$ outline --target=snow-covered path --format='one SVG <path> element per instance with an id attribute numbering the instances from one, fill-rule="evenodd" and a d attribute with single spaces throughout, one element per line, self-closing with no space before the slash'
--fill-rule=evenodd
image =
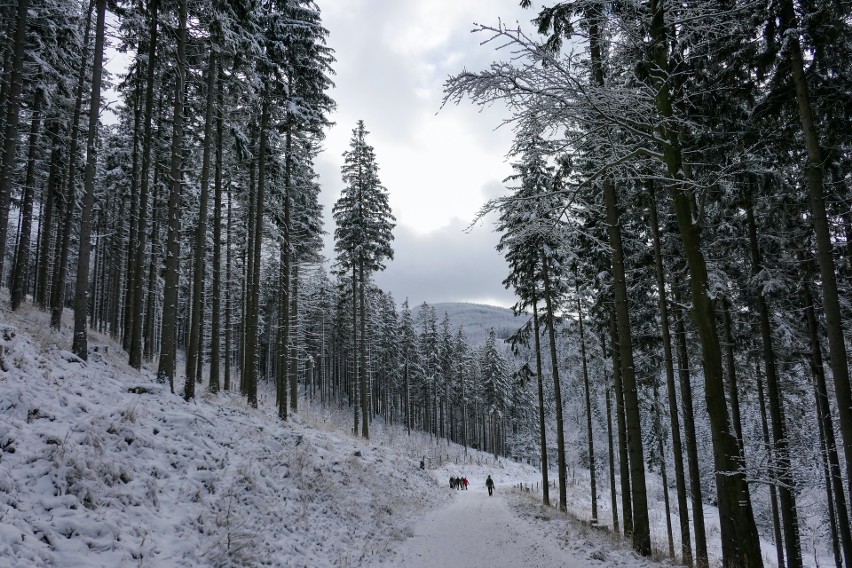
<path id="1" fill-rule="evenodd" d="M 433 568 L 437 566 L 448 568 L 554 568 L 582 568 L 588 566 L 588 558 L 575 557 L 555 542 L 540 535 L 528 521 L 518 518 L 506 502 L 507 493 L 500 493 L 500 487 L 490 498 L 485 489 L 471 486 L 470 490 L 456 492 L 456 498 L 448 505 L 430 513 L 413 527 L 413 537 L 401 543 L 392 561 L 392 565 L 410 568 Z"/>

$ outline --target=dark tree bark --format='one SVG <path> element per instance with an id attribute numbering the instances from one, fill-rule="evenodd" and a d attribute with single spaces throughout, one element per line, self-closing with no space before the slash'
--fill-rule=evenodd
<path id="1" fill-rule="evenodd" d="M 549 271 L 549 260 L 543 251 L 541 255 L 542 265 L 542 274 L 545 296 L 546 319 L 548 330 L 551 365 L 551 371 L 554 383 L 554 399 L 556 407 L 558 472 L 559 486 L 559 510 L 567 512 L 567 472 L 565 450 L 564 428 L 561 389 L 559 377 L 555 327 L 556 323 L 552 289 Z"/>
<path id="2" fill-rule="evenodd" d="M 173 111 L 173 126 L 170 157 L 168 214 L 168 230 L 164 276 L 163 305 L 163 314 L 161 326 L 160 355 L 157 377 L 158 382 L 169 382 L 171 392 L 175 392 L 176 358 L 177 343 L 179 267 L 180 255 L 180 197 L 182 186 L 182 161 L 184 110 L 184 84 L 186 71 L 187 11 L 186 0 L 180 0 L 178 6 L 177 59 Z M 187 381 L 193 381 L 194 377 L 187 377 Z"/>
<path id="3" fill-rule="evenodd" d="M 701 343 L 707 408 L 711 426 L 722 548 L 723 564 L 743 568 L 762 567 L 762 556 L 748 486 L 743 469 L 744 460 L 740 446 L 731 430 L 726 400 L 720 341 L 715 319 L 715 307 L 709 292 L 710 285 L 706 262 L 701 246 L 701 225 L 697 222 L 692 193 L 684 175 L 684 163 L 679 131 L 670 124 L 674 114 L 668 71 L 670 62 L 668 54 L 669 30 L 665 20 L 665 0 L 652 0 L 650 7 L 653 68 L 650 72 L 656 91 L 656 107 L 661 119 L 658 126 L 658 133 L 663 142 L 663 153 L 671 183 L 671 192 L 682 244 L 690 275 L 692 312 Z"/>
<path id="4" fill-rule="evenodd" d="M 847 489 L 852 497 L 852 390 L 850 386 L 848 363 L 835 270 L 832 244 L 825 203 L 824 170 L 824 157 L 819 138 L 818 127 L 813 115 L 811 97 L 805 71 L 796 16 L 792 0 L 783 0 L 781 14 L 782 25 L 786 28 L 784 33 L 787 43 L 785 52 L 788 54 L 808 160 L 805 170 L 807 187 L 810 200 L 811 219 L 813 223 L 816 240 L 817 255 L 823 298 L 823 309 L 825 317 L 829 348 L 829 360 L 833 378 L 838 409 L 839 426 L 842 438 L 847 470 Z"/>
<path id="5" fill-rule="evenodd" d="M 97 144 L 98 118 L 100 110 L 100 97 L 105 27 L 106 0 L 97 0 L 97 21 L 95 31 L 95 40 L 87 140 L 87 154 L 78 248 L 78 258 L 75 297 L 74 333 L 72 347 L 72 352 L 83 360 L 87 359 L 87 334 L 89 299 L 89 270 L 91 246 L 90 239 L 92 228 L 92 220 L 94 204 L 95 180 L 97 161 Z"/>
<path id="6" fill-rule="evenodd" d="M 358 301 L 357 262 L 352 262 L 351 286 L 352 298 L 352 316 L 353 320 L 352 335 L 352 348 L 353 356 L 352 361 L 355 368 L 353 369 L 351 385 L 352 390 L 351 403 L 353 407 L 353 433 L 356 437 L 359 433 L 359 415 L 360 405 L 357 397 L 358 389 L 358 368 L 360 361 L 358 354 Z"/>
<path id="7" fill-rule="evenodd" d="M 810 346 L 809 363 L 814 382 L 814 388 L 818 420 L 825 451 L 824 459 L 827 463 L 827 475 L 826 483 L 833 496 L 835 513 L 837 520 L 837 530 L 840 536 L 843 560 L 847 568 L 852 567 L 852 534 L 845 495 L 841 469 L 834 429 L 821 349 L 817 316 L 809 286 L 810 272 L 800 252 L 800 263 L 805 266 L 803 273 L 809 277 L 801 284 L 801 294 L 806 316 Z"/>
<path id="8" fill-rule="evenodd" d="M 696 565 L 700 567 L 708 567 L 708 560 L 706 534 L 704 519 L 703 504 L 697 448 L 697 440 L 693 418 L 694 414 L 691 380 L 689 366 L 689 359 L 683 313 L 678 310 L 673 315 L 675 321 L 678 355 L 678 369 L 684 425 L 684 433 L 690 482 L 690 494 L 692 506 L 693 524 L 695 539 L 695 557 Z M 675 305 L 680 304 L 680 295 L 675 286 Z"/>
<path id="9" fill-rule="evenodd" d="M 250 380 L 246 373 L 249 361 L 248 349 L 251 342 L 251 349 L 255 348 L 248 331 L 251 325 L 251 292 L 253 288 L 254 270 L 254 244 L 255 232 L 254 227 L 257 208 L 256 166 L 256 162 L 253 158 L 249 163 L 249 187 L 248 212 L 246 218 L 247 245 L 242 254 L 243 260 L 242 265 L 243 269 L 241 294 L 242 302 L 239 354 L 241 379 L 240 384 L 240 390 L 243 395 L 248 396 L 248 392 Z M 252 149 L 254 149 L 257 138 L 257 130 L 253 123 L 250 129 L 252 133 L 251 139 Z"/>
<path id="10" fill-rule="evenodd" d="M 766 373 L 767 399 L 773 439 L 773 477 L 777 487 L 786 548 L 787 564 L 788 568 L 801 568 L 802 564 L 801 548 L 795 494 L 795 480 L 792 475 L 779 375 L 777 371 L 768 306 L 762 287 L 756 290 L 756 299 L 762 343 L 762 352 Z M 764 269 L 758 244 L 756 224 L 752 204 L 748 203 L 746 210 L 752 268 L 752 274 L 754 278 Z"/>
<path id="11" fill-rule="evenodd" d="M 742 422 L 740 412 L 739 392 L 736 371 L 732 325 L 730 313 L 730 301 L 725 297 L 720 299 L 721 305 L 721 310 L 725 357 L 725 362 L 728 380 L 728 391 L 730 399 L 730 407 L 732 425 L 738 442 L 742 450 L 743 444 Z"/>
<path id="12" fill-rule="evenodd" d="M 287 354 L 288 362 L 288 379 L 290 392 L 289 399 L 290 411 L 294 413 L 298 410 L 297 396 L 298 398 L 298 365 L 299 361 L 298 352 L 298 339 L 299 303 L 298 299 L 299 281 L 299 264 L 296 262 L 291 262 L 291 281 L 289 293 L 287 295 L 290 301 L 290 306 L 288 331 L 288 350 Z"/>
<path id="13" fill-rule="evenodd" d="M 657 438 L 660 463 L 660 472 L 664 498 L 664 505 L 666 520 L 667 537 L 669 548 L 669 557 L 674 559 L 675 555 L 671 517 L 671 513 L 669 493 L 669 487 L 664 446 L 663 442 L 664 436 L 660 408 L 658 381 L 655 376 L 653 390 L 655 408 L 654 413 L 654 430 Z"/>
<path id="14" fill-rule="evenodd" d="M 214 48 L 211 46 L 208 58 L 207 73 L 207 87 L 200 189 L 198 222 L 195 238 L 191 314 L 188 346 L 186 353 L 186 377 L 184 399 L 189 400 L 195 397 L 195 383 L 194 378 L 204 362 L 201 354 L 202 324 L 204 305 L 202 301 L 205 271 L 207 231 L 207 212 L 209 196 L 210 165 L 213 142 L 213 125 L 216 89 L 217 60 Z"/>
<path id="15" fill-rule="evenodd" d="M 538 300 L 536 291 L 533 285 L 532 294 L 533 324 L 534 340 L 534 346 L 536 357 L 536 367 L 538 394 L 538 409 L 540 440 L 541 463 L 543 498 L 543 504 L 550 507 L 548 459 L 545 422 L 545 406 L 543 382 L 543 370 L 541 350 L 540 329 L 540 325 L 538 311 Z M 465 445 L 467 440 L 465 432 Z"/>
<path id="16" fill-rule="evenodd" d="M 292 139 L 293 119 L 288 116 L 286 124 L 285 147 L 285 185 L 286 191 L 284 197 L 284 224 L 283 233 L 286 256 L 286 261 L 283 270 L 284 287 L 282 292 L 285 300 L 288 304 L 287 315 L 284 322 L 285 338 L 284 346 L 287 365 L 290 410 L 295 413 L 298 409 L 297 382 L 296 335 L 294 325 L 298 318 L 297 309 L 298 304 L 297 287 L 298 269 L 294 257 L 295 251 L 292 240 L 292 211 L 294 195 L 293 179 L 293 143 Z"/>
<path id="17" fill-rule="evenodd" d="M 139 185 L 138 211 L 136 232 L 138 237 L 135 247 L 135 259 L 133 263 L 133 272 L 130 277 L 126 326 L 129 337 L 129 365 L 137 369 L 141 369 L 143 354 L 143 328 L 145 300 L 144 272 L 145 264 L 149 177 L 151 158 L 151 150 L 155 143 L 155 138 L 152 131 L 158 23 L 159 0 L 150 0 L 149 9 L 150 14 L 143 123 L 142 158 Z"/>
<path id="18" fill-rule="evenodd" d="M 8 227 L 8 219 L 11 201 L 13 169 L 17 158 L 18 127 L 20 107 L 20 100 L 23 84 L 23 65 L 25 57 L 26 34 L 28 26 L 28 0 L 18 0 L 15 21 L 15 31 L 12 43 L 11 53 L 12 61 L 8 92 L 5 102 L 5 116 L 2 163 L 0 167 L 0 282 L 2 282 Z"/>
<path id="19" fill-rule="evenodd" d="M 212 284 L 212 307 L 211 330 L 209 390 L 214 393 L 220 391 L 221 335 L 222 261 L 221 251 L 223 195 L 222 191 L 224 122 L 223 118 L 224 104 L 224 94 L 221 63 L 217 63 L 218 80 L 217 87 L 216 116 L 216 163 L 214 177 L 213 237 Z M 226 351 L 225 364 L 228 365 L 228 356 Z"/>
<path id="20" fill-rule="evenodd" d="M 288 401 L 287 385 L 288 367 L 287 363 L 289 352 L 291 329 L 290 331 L 291 317 L 290 311 L 291 305 L 291 274 L 293 249 L 290 236 L 291 214 L 291 198 L 293 194 L 292 179 L 292 124 L 289 116 L 286 123 L 285 146 L 284 181 L 285 189 L 283 209 L 284 217 L 281 229 L 282 235 L 281 267 L 280 284 L 281 288 L 279 334 L 279 372 L 278 391 L 279 419 L 286 420 L 288 412 L 287 407 L 289 402 L 295 413 L 295 392 Z"/>
<path id="21" fill-rule="evenodd" d="M 276 386 L 276 403 L 278 410 L 278 419 L 283 420 L 288 420 L 288 394 L 287 383 L 288 367 L 287 363 L 289 336 L 290 302 L 289 293 L 289 267 L 288 236 L 283 237 L 280 247 L 279 302 L 279 313 L 277 351 Z M 286 235 L 289 231 L 285 228 L 281 231 Z"/>
<path id="22" fill-rule="evenodd" d="M 122 342 L 123 328 L 122 297 L 126 298 L 127 288 L 127 278 L 130 273 L 126 270 L 112 270 L 106 267 L 119 265 L 126 268 L 132 255 L 130 243 L 125 237 L 127 232 L 125 222 L 127 218 L 125 214 L 129 202 L 133 208 L 135 190 L 132 186 L 128 193 L 122 192 L 118 198 L 120 202 L 119 209 L 119 215 L 111 220 L 110 230 L 111 234 L 108 238 L 109 248 L 109 255 L 103 257 L 103 264 L 106 281 L 106 294 L 104 300 L 104 316 L 111 337 L 117 341 Z M 135 213 L 129 218 L 132 226 Z M 108 216 L 102 215 L 106 222 Z"/>
<path id="23" fill-rule="evenodd" d="M 252 407 L 257 407 L 257 377 L 258 373 L 257 356 L 257 347 L 259 320 L 260 274 L 262 230 L 263 222 L 263 208 L 265 197 L 267 147 L 268 143 L 269 111 L 268 95 L 263 95 L 259 135 L 259 146 L 257 164 L 257 186 L 254 205 L 252 249 L 250 253 L 252 257 L 251 269 L 252 273 L 251 284 L 248 290 L 248 299 L 249 313 L 245 316 L 248 323 L 244 340 L 245 350 L 245 367 L 242 374 L 247 400 Z"/>
<path id="24" fill-rule="evenodd" d="M 134 117 L 131 164 L 130 197 L 130 210 L 126 265 L 123 316 L 121 338 L 123 348 L 126 352 L 130 353 L 131 336 L 132 332 L 130 324 L 134 297 L 133 279 L 135 274 L 136 248 L 139 236 L 138 231 L 139 203 L 140 154 L 139 150 L 140 142 L 142 137 L 143 97 L 145 90 L 145 84 L 141 77 L 141 72 L 137 72 L 133 79 L 135 84 L 133 99 L 133 109 Z M 147 51 L 146 41 L 140 43 L 140 51 Z"/>
<path id="25" fill-rule="evenodd" d="M 613 282 L 618 340 L 618 348 L 620 356 L 625 415 L 627 431 L 627 449 L 629 457 L 633 520 L 632 545 L 641 554 L 647 556 L 651 554 L 650 524 L 648 511 L 644 464 L 644 454 L 642 438 L 638 391 L 633 354 L 633 346 L 630 326 L 624 258 L 616 193 L 613 180 L 608 178 L 603 181 L 604 200 L 606 204 L 609 241 L 612 251 Z"/>
<path id="26" fill-rule="evenodd" d="M 780 518 L 776 485 L 769 484 L 771 510 L 773 522 L 773 528 L 776 551 L 777 565 L 780 568 L 785 568 L 785 563 L 784 542 Z M 770 432 L 768 424 L 762 376 L 760 370 L 759 363 L 756 362 L 756 382 L 758 394 L 758 400 L 760 411 L 764 446 L 767 454 L 767 463 L 772 463 L 773 459 L 773 446 L 770 439 Z"/>
<path id="27" fill-rule="evenodd" d="M 61 199 L 60 190 L 62 180 L 60 172 L 61 162 L 63 155 L 63 146 L 59 138 L 59 130 L 58 123 L 54 123 L 51 129 L 52 151 L 48 181 L 45 192 L 45 202 L 43 206 L 43 215 L 40 225 L 40 242 L 39 247 L 40 253 L 35 300 L 41 310 L 46 310 L 49 305 L 48 299 L 51 286 L 48 277 L 51 259 L 55 257 L 51 252 L 56 241 L 55 236 L 57 232 L 54 222 L 54 214 Z"/>
<path id="28" fill-rule="evenodd" d="M 627 433 L 627 448 L 629 456 L 632 496 L 632 525 L 631 536 L 633 547 L 641 554 L 647 556 L 651 554 L 650 528 L 647 501 L 647 490 L 645 482 L 644 460 L 637 386 L 636 382 L 627 298 L 626 278 L 616 191 L 614 181 L 610 176 L 603 180 L 603 191 L 606 210 L 613 276 L 619 353 L 622 365 L 621 372 Z M 590 51 L 595 82 L 601 87 L 605 86 L 603 71 L 603 58 L 600 43 L 600 29 L 602 14 L 598 6 L 589 10 Z M 625 531 L 628 525 L 625 512 Z"/>
<path id="29" fill-rule="evenodd" d="M 623 398 L 622 369 L 616 319 L 614 308 L 610 312 L 610 332 L 611 350 L 613 369 L 613 393 L 615 397 L 615 408 L 618 444 L 620 477 L 620 481 L 622 493 L 622 515 L 624 536 L 631 537 L 633 530 L 633 515 L 631 498 L 629 456 L 627 448 L 627 430 Z"/>
<path id="30" fill-rule="evenodd" d="M 151 252 L 148 264 L 147 286 L 143 289 L 144 293 L 142 299 L 146 302 L 144 312 L 139 312 L 144 315 L 143 355 L 146 360 L 152 361 L 157 343 L 155 335 L 158 292 L 157 283 L 158 279 L 159 251 L 161 247 L 160 238 L 160 218 L 161 214 L 160 193 L 160 176 L 161 166 L 157 164 L 154 170 L 152 199 L 150 248 Z"/>
<path id="31" fill-rule="evenodd" d="M 21 217 L 20 236 L 13 266 L 12 277 L 12 287 L 10 297 L 11 310 L 16 310 L 24 300 L 26 293 L 26 277 L 29 271 L 30 245 L 30 237 L 32 229 L 32 216 L 35 187 L 35 170 L 37 146 L 41 121 L 41 106 L 43 98 L 43 92 L 39 87 L 36 91 L 34 98 L 29 136 L 29 141 L 27 165 L 21 211 Z"/>
<path id="32" fill-rule="evenodd" d="M 613 431 L 612 417 L 611 389 L 604 369 L 606 386 L 605 400 L 606 408 L 608 449 L 611 507 L 613 522 L 613 532 L 617 534 L 620 532 L 615 475 L 615 450 L 614 452 L 615 439 Z M 602 353 L 606 353 L 606 346 L 605 337 L 606 333 L 602 331 L 601 334 Z"/>
<path id="33" fill-rule="evenodd" d="M 52 296 L 51 305 L 51 327 L 58 331 L 61 324 L 61 319 L 65 304 L 65 292 L 72 227 L 76 205 L 77 160 L 79 137 L 79 123 L 82 110 L 82 103 L 88 57 L 86 52 L 90 41 L 91 13 L 95 4 L 90 0 L 87 13 L 84 37 L 84 50 L 81 60 L 77 81 L 74 110 L 72 120 L 69 126 L 69 148 L 68 169 L 66 177 L 66 189 L 63 206 L 63 220 L 60 229 L 61 238 L 57 239 L 60 243 L 55 265 L 55 285 Z"/>
<path id="34" fill-rule="evenodd" d="M 405 411 L 406 429 L 409 436 L 411 435 L 412 422 L 410 392 L 409 369 L 408 362 L 404 366 L 403 376 L 404 384 L 404 399 Z M 467 445 L 467 440 L 465 437 L 465 445 Z"/>
<path id="35" fill-rule="evenodd" d="M 359 322 L 360 330 L 360 342 L 358 350 L 358 355 L 360 359 L 358 378 L 360 393 L 360 401 L 362 412 L 362 437 L 369 440 L 369 399 L 367 387 L 366 356 L 366 291 L 367 283 L 365 279 L 364 259 L 359 261 L 359 304 L 360 318 Z"/>
<path id="36" fill-rule="evenodd" d="M 596 525 L 598 516 L 597 511 L 597 499 L 596 476 L 595 460 L 593 436 L 591 394 L 590 383 L 588 371 L 585 336 L 579 285 L 575 268 L 575 288 L 577 295 L 577 309 L 580 339 L 586 415 L 587 427 L 587 449 L 589 457 L 590 485 L 592 512 L 592 522 Z"/>
<path id="37" fill-rule="evenodd" d="M 223 390 L 230 391 L 231 387 L 232 345 L 233 324 L 232 321 L 232 296 L 233 292 L 232 271 L 232 230 L 233 224 L 232 201 L 232 192 L 229 184 L 226 189 L 227 207 L 226 230 L 226 249 L 225 302 L 225 332 L 224 355 L 224 363 Z"/>
<path id="38" fill-rule="evenodd" d="M 681 543 L 681 554 L 685 565 L 691 566 L 693 562 L 686 489 L 683 455 L 674 371 L 670 325 L 666 292 L 666 280 L 662 257 L 655 187 L 654 182 L 648 182 L 650 202 L 650 226 L 653 245 L 656 281 L 658 292 L 658 304 L 660 312 L 661 328 L 665 370 L 666 374 L 666 388 L 668 395 L 668 408 L 672 438 L 672 450 L 675 472 Z"/>

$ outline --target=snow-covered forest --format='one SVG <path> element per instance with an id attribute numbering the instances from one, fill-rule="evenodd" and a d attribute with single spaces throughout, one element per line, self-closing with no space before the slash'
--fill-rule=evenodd
<path id="1" fill-rule="evenodd" d="M 108 351 L 112 373 L 175 404 L 268 412 L 281 436 L 261 442 L 296 455 L 306 414 L 312 408 L 348 416 L 345 434 L 368 442 L 376 431 L 414 433 L 470 451 L 536 466 L 541 503 L 623 535 L 639 556 L 663 555 L 687 565 L 736 567 L 825 565 L 852 568 L 852 404 L 846 336 L 852 320 L 852 207 L 849 200 L 852 4 L 838 0 L 718 0 L 699 2 L 577 0 L 539 5 L 515 0 L 529 11 L 530 25 L 476 25 L 484 49 L 493 49 L 493 63 L 483 69 L 460 69 L 445 82 L 443 103 L 497 106 L 515 136 L 505 194 L 482 205 L 481 218 L 494 221 L 507 267 L 504 285 L 516 294 L 515 316 L 488 328 L 473 309 L 460 318 L 428 304 L 410 306 L 375 286 L 373 277 L 394 260 L 394 217 L 367 123 L 354 123 L 336 187 L 322 187 L 314 167 L 333 114 L 334 57 L 319 1 L 236 2 L 19 0 L 0 9 L 3 76 L 0 85 L 0 286 L 3 290 L 0 409 L 18 421 L 0 434 L 0 473 L 22 440 L 41 432 L 58 454 L 44 463 L 45 490 L 73 494 L 83 508 L 97 509 L 97 498 L 74 483 L 89 465 L 63 461 L 64 442 L 37 405 L 69 396 L 60 368 L 75 366 L 77 380 Z M 569 491 L 579 470 L 588 471 L 588 511 L 570 510 Z M 98 416 L 146 414 L 144 396 L 110 410 L 107 395 L 97 397 Z M 217 467 L 219 484 L 259 486 L 242 468 Z M 7 476 L 4 507 L 19 508 L 14 493 L 40 478 Z M 25 532 L 60 551 L 55 535 L 79 534 L 53 526 Z M 122 52 L 128 66 L 114 76 L 103 67 L 107 46 Z M 331 211 L 335 227 L 324 227 L 320 192 L 341 192 Z M 126 485 L 132 475 L 99 462 L 97 474 Z M 226 548 L 211 548 L 211 565 L 243 562 Z M 263 499 L 285 498 L 287 477 L 263 487 Z M 19 326 L 40 337 L 37 347 L 22 346 Z M 333 234 L 334 258 L 323 256 L 323 234 Z M 18 533 L 2 528 L 0 545 L 11 546 Z M 185 423 L 191 406 L 174 407 L 175 421 Z M 35 399 L 20 394 L 41 377 Z M 205 520 L 197 528 L 222 538 Z M 228 507 L 214 511 L 227 526 Z M 77 400 L 82 425 L 88 405 Z"/>

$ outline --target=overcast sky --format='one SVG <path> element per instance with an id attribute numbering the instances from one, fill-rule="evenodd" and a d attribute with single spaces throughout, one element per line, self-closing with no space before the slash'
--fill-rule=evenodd
<path id="1" fill-rule="evenodd" d="M 321 198 L 326 214 L 327 256 L 333 260 L 332 238 L 335 227 L 330 211 L 342 188 L 340 169 L 356 120 L 363 119 L 369 132 L 367 142 L 375 148 L 381 182 L 388 189 L 390 205 L 397 220 L 393 245 L 395 257 L 384 271 L 375 275 L 376 283 L 400 302 L 407 298 L 412 306 L 459 300 L 510 307 L 516 299 L 501 283 L 508 273 L 504 259 L 494 248 L 498 241 L 491 218 L 465 232 L 484 202 L 503 193 L 503 179 L 512 172 L 505 157 L 513 137 L 509 127 L 497 128 L 506 111 L 496 107 L 483 111 L 468 101 L 440 109 L 444 80 L 464 69 L 481 70 L 498 56 L 491 45 L 479 45 L 487 37 L 470 33 L 475 23 L 496 24 L 498 19 L 527 28 L 536 8 L 521 10 L 518 0 L 320 0 L 324 26 L 330 31 L 329 46 L 335 50 L 335 87 L 330 93 L 338 106 L 322 152 L 316 163 L 323 191 Z"/>

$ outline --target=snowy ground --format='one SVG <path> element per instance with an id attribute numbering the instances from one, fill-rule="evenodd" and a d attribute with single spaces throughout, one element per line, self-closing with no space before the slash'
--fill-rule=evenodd
<path id="1" fill-rule="evenodd" d="M 494 495 L 489 497 L 479 479 L 468 491 L 457 491 L 451 504 L 428 513 L 414 525 L 412 538 L 402 543 L 390 558 L 382 559 L 372 564 L 373 568 L 392 566 L 411 568 L 457 567 L 474 568 L 510 568 L 514 567 L 537 568 L 583 568 L 593 566 L 659 566 L 650 560 L 642 559 L 625 546 L 614 546 L 609 536 L 567 520 L 552 509 L 545 509 L 538 505 L 533 505 L 528 495 L 522 495 L 511 487 L 498 487 Z"/>
<path id="2" fill-rule="evenodd" d="M 352 420 L 348 409 L 329 411 L 302 403 L 299 413 L 284 425 L 275 418 L 272 392 L 263 391 L 259 409 L 250 409 L 239 395 L 202 395 L 190 404 L 153 382 L 151 370 L 140 373 L 126 366 L 126 357 L 114 343 L 93 333 L 89 343 L 100 348 L 85 364 L 68 352 L 70 329 L 49 332 L 48 317 L 28 305 L 11 314 L 6 297 L 0 299 L 0 568 L 37 567 L 199 567 L 260 566 L 291 567 L 489 567 L 660 566 L 639 556 L 603 529 L 596 529 L 541 505 L 540 495 L 519 490 L 518 485 L 534 486 L 541 474 L 532 467 L 505 461 L 374 422 L 371 442 L 344 433 Z M 569 490 L 569 509 L 577 518 L 588 518 L 588 492 L 579 473 Z M 454 475 L 466 475 L 471 483 L 468 492 L 449 490 L 448 479 Z M 493 498 L 486 494 L 483 481 L 490 473 L 498 485 Z M 601 521 L 606 519 L 606 492 L 601 496 Z M 655 546 L 661 549 L 664 532 L 655 535 Z M 431 467 L 423 471 L 418 464 L 424 456 Z"/>

